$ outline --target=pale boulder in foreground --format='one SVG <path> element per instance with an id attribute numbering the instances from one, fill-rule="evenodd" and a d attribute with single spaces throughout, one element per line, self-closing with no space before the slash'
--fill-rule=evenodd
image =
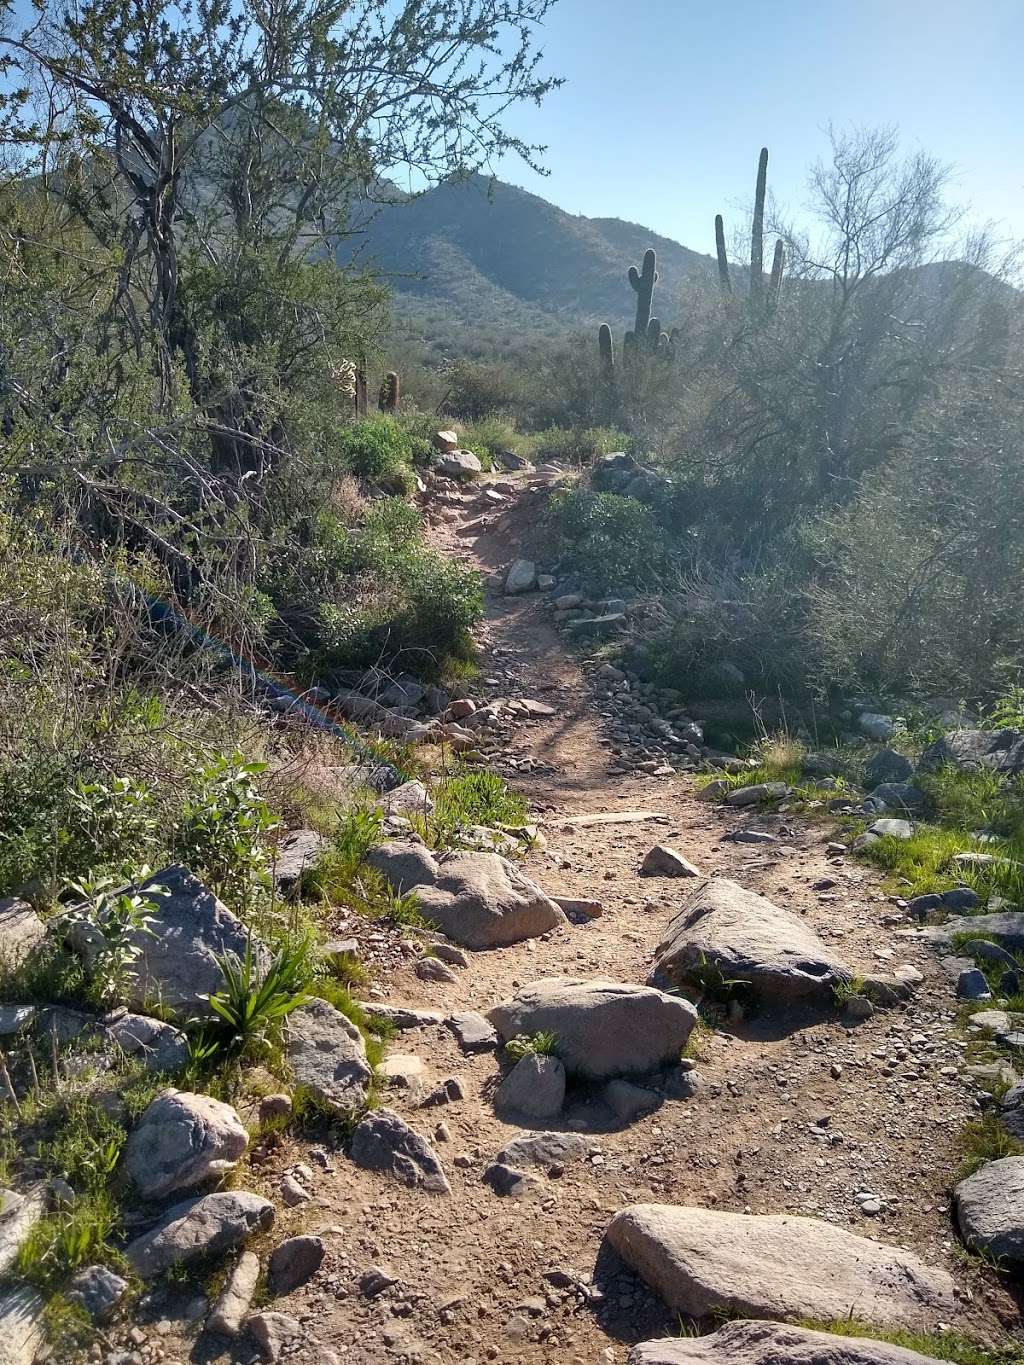
<path id="1" fill-rule="evenodd" d="M 748 982 L 751 995 L 766 1003 L 808 1002 L 830 1006 L 835 987 L 849 980 L 852 973 L 801 918 L 774 905 L 771 901 L 726 878 L 706 878 L 695 884 L 658 947 L 650 982 L 661 985 L 699 984 L 710 968 L 728 981 Z"/>
<path id="2" fill-rule="evenodd" d="M 700 1337 L 669 1338 L 641 1343 L 633 1348 L 628 1358 L 628 1365 L 938 1365 L 934 1358 L 887 1342 L 815 1331 L 770 1321 L 742 1320 L 726 1324 L 713 1333 Z"/>
<path id="3" fill-rule="evenodd" d="M 678 1061 L 698 1016 L 688 1001 L 652 988 L 599 979 L 587 980 L 564 977 L 544 978 L 520 989 L 511 1000 L 491 1008 L 487 1016 L 504 1042 L 518 1035 L 551 1032 L 557 1036 L 556 1053 L 568 1073 L 595 1079 L 643 1073 Z"/>
<path id="4" fill-rule="evenodd" d="M 1024 1156 L 1011 1156 L 989 1162 L 957 1185 L 954 1193 L 957 1221 L 962 1235 L 969 1248 L 1004 1261 L 1019 1265 L 1024 1259 Z"/>
<path id="5" fill-rule="evenodd" d="M 487 949 L 505 946 L 540 935 L 568 922 L 562 911 L 530 878 L 505 858 L 490 852 L 455 852 L 436 857 L 420 842 L 413 839 L 384 843 L 369 852 L 367 862 L 383 874 L 392 887 L 400 893 L 415 891 L 423 917 L 435 923 L 449 939 L 469 949 Z"/>
<path id="6" fill-rule="evenodd" d="M 932 1330 L 956 1311 L 951 1275 L 900 1249 L 882 1245 L 816 1219 L 785 1215 L 744 1215 L 684 1206 L 637 1204 L 615 1215 L 606 1232 L 607 1242 L 671 1309 L 698 1319 L 721 1312 L 776 1319 L 805 1318 L 827 1321 L 851 1317 L 882 1327 Z"/>

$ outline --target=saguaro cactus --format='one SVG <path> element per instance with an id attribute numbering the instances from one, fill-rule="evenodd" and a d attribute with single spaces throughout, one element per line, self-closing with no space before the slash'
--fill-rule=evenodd
<path id="1" fill-rule="evenodd" d="M 380 411 L 393 413 L 398 410 L 400 398 L 400 383 L 398 373 L 391 371 L 385 377 L 380 388 L 378 404 Z"/>
<path id="2" fill-rule="evenodd" d="M 599 329 L 598 337 L 599 345 L 599 352 L 602 369 L 606 377 L 613 377 L 615 368 L 614 343 L 611 330 L 608 324 L 602 324 Z"/>
<path id="3" fill-rule="evenodd" d="M 654 287 L 659 277 L 656 268 L 656 254 L 653 248 L 645 252 L 640 272 L 635 266 L 630 266 L 628 273 L 629 283 L 637 294 L 636 316 L 633 334 L 638 341 L 647 334 L 651 317 Z"/>
<path id="4" fill-rule="evenodd" d="M 764 275 L 764 214 L 767 181 L 768 149 L 762 147 L 759 158 L 751 233 L 749 301 L 752 309 L 768 317 L 776 310 L 780 294 L 784 265 L 784 248 L 781 240 L 776 242 L 771 273 L 766 290 Z M 715 236 L 720 288 L 724 294 L 732 294 L 732 282 L 726 251 L 723 217 L 719 214 L 715 219 Z"/>

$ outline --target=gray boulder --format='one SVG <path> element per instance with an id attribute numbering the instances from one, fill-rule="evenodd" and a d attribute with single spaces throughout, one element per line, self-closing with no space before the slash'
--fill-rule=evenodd
<path id="1" fill-rule="evenodd" d="M 104 1265 L 96 1264 L 84 1268 L 73 1276 L 67 1287 L 66 1296 L 69 1300 L 80 1305 L 95 1322 L 107 1319 L 128 1290 L 128 1282 Z"/>
<path id="2" fill-rule="evenodd" d="M 708 878 L 698 883 L 670 925 L 656 952 L 651 982 L 675 985 L 704 982 L 709 969 L 726 980 L 748 982 L 752 994 L 764 1002 L 783 1005 L 798 1001 L 810 1001 L 823 1005 L 832 1003 L 834 988 L 852 977 L 851 969 L 828 948 L 802 919 L 777 907 L 771 901 L 725 878 Z"/>
<path id="3" fill-rule="evenodd" d="M 18 966 L 31 952 L 41 944 L 46 932 L 45 925 L 29 904 L 17 898 L 12 897 L 0 900 L 0 967 L 10 968 Z"/>
<path id="4" fill-rule="evenodd" d="M 447 477 L 459 480 L 468 480 L 482 472 L 483 467 L 479 458 L 469 450 L 455 449 L 441 453 L 437 466 L 440 472 Z"/>
<path id="5" fill-rule="evenodd" d="M 565 1068 L 557 1057 L 528 1054 L 519 1059 L 500 1085 L 495 1095 L 495 1107 L 500 1110 L 510 1110 L 532 1118 L 545 1119 L 556 1116 L 563 1106 L 566 1086 Z"/>
<path id="6" fill-rule="evenodd" d="M 292 1237 L 279 1244 L 270 1256 L 268 1271 L 269 1285 L 272 1293 L 279 1296 L 288 1294 L 308 1281 L 318 1270 L 324 1259 L 326 1248 L 321 1237 L 306 1235 Z"/>
<path id="7" fill-rule="evenodd" d="M 146 1070 L 154 1072 L 171 1072 L 183 1067 L 190 1059 L 188 1039 L 182 1031 L 163 1021 L 144 1015 L 124 1011 L 106 1017 L 103 1022 L 105 1034 L 125 1055 L 142 1062 Z"/>
<path id="8" fill-rule="evenodd" d="M 641 1343 L 630 1350 L 627 1365 L 938 1365 L 936 1359 L 907 1348 L 874 1339 L 843 1336 L 769 1321 L 741 1320 L 728 1323 L 709 1335 L 662 1339 Z"/>
<path id="9" fill-rule="evenodd" d="M 356 1025 L 327 1001 L 315 998 L 290 1013 L 285 1026 L 285 1054 L 296 1083 L 304 1087 L 318 1100 L 339 1115 L 347 1115 L 365 1105 L 373 1073 L 366 1057 L 365 1043 Z"/>
<path id="10" fill-rule="evenodd" d="M 512 562 L 507 571 L 504 584 L 504 591 L 506 595 L 516 595 L 535 590 L 537 586 L 537 570 L 534 562 L 524 559 L 517 559 Z"/>
<path id="11" fill-rule="evenodd" d="M 620 1122 L 629 1123 L 640 1117 L 657 1109 L 662 1104 L 662 1096 L 656 1092 L 622 1079 L 614 1079 L 603 1090 L 603 1097 Z"/>
<path id="12" fill-rule="evenodd" d="M 411 780 L 401 784 L 382 798 L 382 808 L 390 815 L 413 813 L 428 814 L 434 810 L 434 800 L 424 784 L 417 780 Z"/>
<path id="13" fill-rule="evenodd" d="M 914 826 L 910 821 L 899 819 L 878 819 L 869 826 L 866 833 L 880 838 L 889 837 L 901 840 L 907 840 L 911 838 L 914 832 Z"/>
<path id="14" fill-rule="evenodd" d="M 127 974 L 126 1004 L 142 1010 L 154 999 L 166 1008 L 189 1015 L 209 1013 L 208 996 L 221 988 L 223 977 L 216 958 L 231 953 L 242 957 L 249 941 L 249 931 L 201 882 L 181 865 L 166 868 L 132 890 L 150 894 L 157 907 L 147 932 L 138 932 L 133 940 L 140 954 Z M 68 941 L 89 963 L 100 947 L 95 929 L 76 919 L 69 924 Z M 269 960 L 264 946 L 254 939 L 253 952 L 262 964 Z"/>
<path id="15" fill-rule="evenodd" d="M 126 1141 L 124 1153 L 124 1169 L 144 1199 L 156 1199 L 193 1189 L 226 1173 L 234 1167 L 245 1152 L 248 1142 L 248 1132 L 232 1107 L 210 1096 L 168 1089 L 155 1096 Z"/>
<path id="16" fill-rule="evenodd" d="M 698 869 L 674 849 L 664 845 L 656 845 L 647 852 L 640 866 L 639 875 L 643 877 L 668 877 L 691 878 L 700 876 Z"/>
<path id="17" fill-rule="evenodd" d="M 958 1226 L 966 1244 L 973 1250 L 984 1253 L 993 1258 L 1018 1264 L 1024 1260 L 1024 1156 L 1011 1156 L 989 1162 L 955 1187 L 954 1198 Z"/>
<path id="18" fill-rule="evenodd" d="M 864 802 L 864 809 L 870 811 L 883 811 L 887 810 L 902 811 L 912 814 L 918 814 L 924 811 L 928 804 L 928 798 L 925 792 L 910 783 L 904 782 L 884 782 L 874 788 Z"/>
<path id="19" fill-rule="evenodd" d="M 483 1015 L 473 1011 L 466 1011 L 461 1013 L 454 1014 L 447 1019 L 446 1023 L 455 1035 L 463 1051 L 467 1053 L 483 1052 L 493 1050 L 498 1044 L 497 1032 Z"/>
<path id="20" fill-rule="evenodd" d="M 412 1188 L 420 1188 L 432 1193 L 451 1194 L 450 1186 L 439 1159 L 429 1144 L 392 1111 L 382 1108 L 370 1113 L 358 1124 L 353 1133 L 350 1154 L 355 1163 L 363 1168 L 390 1174 Z"/>
<path id="21" fill-rule="evenodd" d="M 993 940 L 1012 952 L 1024 950 L 1024 915 L 1010 910 L 973 916 L 967 921 L 971 935 Z M 963 919 L 951 919 L 942 924 L 928 925 L 921 928 L 900 931 L 901 936 L 931 943 L 940 949 L 951 944 L 953 939 L 963 934 L 966 928 Z"/>
<path id="22" fill-rule="evenodd" d="M 143 1279 L 150 1279 L 178 1265 L 185 1265 L 210 1255 L 225 1253 L 240 1245 L 254 1233 L 267 1230 L 273 1223 L 275 1214 L 274 1205 L 260 1195 L 244 1191 L 223 1191 L 186 1201 L 170 1208 L 153 1228 L 130 1243 L 124 1253 L 132 1269 Z"/>
<path id="23" fill-rule="evenodd" d="M 892 736 L 896 728 L 896 722 L 892 716 L 880 713 L 862 712 L 858 718 L 858 726 L 862 734 L 871 739 L 884 742 Z"/>
<path id="24" fill-rule="evenodd" d="M 901 783 L 906 781 L 912 776 L 914 769 L 912 762 L 892 748 L 885 748 L 875 755 L 864 767 L 865 785 L 870 788 L 885 783 Z"/>
<path id="25" fill-rule="evenodd" d="M 271 1365 L 279 1360 L 286 1352 L 290 1352 L 301 1345 L 304 1335 L 301 1323 L 289 1315 L 270 1310 L 263 1310 L 250 1315 L 245 1322 L 246 1334 L 258 1348 L 263 1359 Z"/>
<path id="26" fill-rule="evenodd" d="M 470 949 L 486 949 L 504 946 L 543 934 L 568 921 L 562 911 L 535 883 L 507 859 L 491 852 L 451 852 L 436 858 L 422 845 L 410 840 L 382 844 L 368 853 L 367 862 L 381 872 L 397 891 L 415 890 L 423 916 L 434 923 L 450 940 Z"/>
<path id="27" fill-rule="evenodd" d="M 1014 774 L 1024 772 L 1024 733 L 1011 729 L 992 732 L 979 730 L 964 729 L 951 731 L 929 746 L 922 755 L 919 765 L 921 771 L 933 771 L 945 765 L 967 770 L 988 769 L 999 773 Z"/>
<path id="28" fill-rule="evenodd" d="M 954 1283 L 948 1273 L 901 1249 L 886 1246 L 816 1219 L 784 1215 L 747 1215 L 681 1206 L 639 1204 L 616 1214 L 605 1233 L 607 1242 L 671 1309 L 697 1319 L 719 1312 L 769 1319 L 804 1318 L 829 1321 L 853 1316 L 879 1326 L 918 1330 L 932 1328 L 955 1312 Z"/>
<path id="29" fill-rule="evenodd" d="M 697 1019 L 696 1011 L 689 1002 L 656 989 L 608 981 L 555 977 L 540 980 L 520 989 L 511 1000 L 489 1009 L 488 1016 L 504 1042 L 518 1035 L 552 1031 L 557 1037 L 557 1053 L 569 1074 L 599 1079 L 646 1072 L 677 1060 Z"/>
<path id="30" fill-rule="evenodd" d="M 583 1159 L 592 1148 L 592 1142 L 580 1134 L 561 1132 L 542 1132 L 524 1134 L 511 1140 L 498 1154 L 494 1160 L 509 1167 L 534 1166 L 547 1169 L 561 1167 L 570 1162 Z"/>
<path id="31" fill-rule="evenodd" d="M 963 970 L 959 973 L 956 990 L 958 998 L 974 1001 L 983 1001 L 992 999 L 992 995 L 986 978 L 980 969 L 972 967 Z"/>
<path id="32" fill-rule="evenodd" d="M 726 804 L 733 807 L 743 807 L 774 800 L 783 800 L 791 789 L 784 783 L 778 782 L 772 782 L 753 785 L 730 790 L 725 798 Z"/>
<path id="33" fill-rule="evenodd" d="M 626 615 L 622 612 L 609 612 L 594 616 L 576 618 L 566 623 L 567 632 L 573 636 L 589 638 L 605 636 L 615 633 L 626 625 Z"/>

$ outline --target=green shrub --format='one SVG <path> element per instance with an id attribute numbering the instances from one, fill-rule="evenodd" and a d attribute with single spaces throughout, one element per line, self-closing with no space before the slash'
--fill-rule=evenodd
<path id="1" fill-rule="evenodd" d="M 217 1018 L 207 1031 L 209 1039 L 225 1054 L 252 1058 L 265 1056 L 280 1040 L 282 1026 L 288 1015 L 308 1000 L 307 989 L 311 979 L 309 958 L 304 946 L 280 948 L 265 968 L 260 966 L 249 941 L 243 955 L 228 954 L 217 959 L 223 980 L 221 988 L 209 997 L 209 1006 Z"/>
<path id="2" fill-rule="evenodd" d="M 255 779 L 265 770 L 266 764 L 248 762 L 237 752 L 231 755 L 219 755 L 199 771 L 172 835 L 172 850 L 176 858 L 202 879 L 218 896 L 235 901 L 245 909 L 255 891 L 267 885 L 270 856 L 266 838 L 279 825 L 260 793 Z"/>
<path id="3" fill-rule="evenodd" d="M 110 1006 L 120 1000 L 133 965 L 142 956 L 143 950 L 137 935 L 151 933 L 151 922 L 158 909 L 156 887 L 150 896 L 124 889 L 115 878 L 104 877 L 70 884 L 79 900 L 71 916 L 86 928 L 94 944 L 89 965 L 90 991 L 97 1003 Z M 149 875 L 149 867 L 137 869 L 138 879 L 145 880 Z"/>
<path id="4" fill-rule="evenodd" d="M 340 438 L 340 456 L 345 469 L 362 478 L 378 483 L 396 481 L 404 487 L 409 478 L 409 467 L 413 454 L 413 444 L 410 435 L 395 418 L 382 414 L 363 419 L 343 431 Z"/>
<path id="5" fill-rule="evenodd" d="M 528 805 L 519 794 L 512 791 L 498 775 L 485 770 L 468 770 L 455 773 L 439 782 L 436 788 L 434 820 L 442 828 L 451 829 L 460 824 L 492 827 L 522 825 L 528 817 Z"/>
<path id="6" fill-rule="evenodd" d="M 576 489 L 558 493 L 551 500 L 545 520 L 548 533 L 554 537 L 558 553 L 564 564 L 574 570 L 597 591 L 624 585 L 653 585 L 665 575 L 672 561 L 667 538 L 650 509 L 634 499 L 617 495 Z"/>
<path id="7" fill-rule="evenodd" d="M 581 465 L 590 463 L 598 456 L 628 449 L 632 441 L 628 434 L 614 427 L 551 427 L 543 431 L 533 433 L 525 439 L 525 447 L 535 460 L 539 462 L 554 459 Z"/>

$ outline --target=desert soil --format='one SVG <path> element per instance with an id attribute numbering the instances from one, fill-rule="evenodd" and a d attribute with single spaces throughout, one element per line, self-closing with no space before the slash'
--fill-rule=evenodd
<path id="1" fill-rule="evenodd" d="M 537 766 L 514 780 L 541 824 L 548 847 L 529 853 L 524 867 L 549 893 L 601 900 L 601 917 L 510 948 L 473 954 L 454 984 L 424 982 L 374 927 L 358 932 L 382 965 L 374 982 L 387 1002 L 443 1011 L 484 1010 L 535 978 L 558 974 L 642 983 L 654 949 L 686 890 L 686 882 L 638 878 L 641 856 L 655 842 L 669 843 L 705 873 L 725 874 L 802 916 L 859 971 L 879 973 L 910 962 L 925 975 L 912 1003 L 856 1023 L 793 1015 L 724 1025 L 709 1036 L 698 1064 L 699 1091 L 626 1126 L 609 1126 L 607 1112 L 585 1091 L 572 1092 L 557 1127 L 588 1134 L 592 1155 L 540 1180 L 523 1198 L 500 1198 L 480 1178 L 497 1151 L 524 1130 L 497 1117 L 491 1101 L 499 1069 L 494 1053 L 466 1055 L 444 1025 L 402 1032 L 389 1044 L 391 1053 L 415 1054 L 427 1069 L 427 1087 L 451 1075 L 462 1079 L 467 1098 L 441 1108 L 419 1109 L 417 1089 L 389 1088 L 383 1100 L 435 1143 L 453 1185 L 450 1197 L 430 1195 L 356 1168 L 326 1134 L 321 1150 L 289 1138 L 244 1179 L 276 1199 L 281 1178 L 300 1161 L 315 1171 L 315 1201 L 280 1212 L 273 1240 L 298 1232 L 320 1233 L 329 1247 L 322 1269 L 309 1285 L 272 1306 L 301 1319 L 309 1344 L 298 1358 L 361 1365 L 389 1362 L 624 1362 L 630 1343 L 680 1328 L 658 1300 L 600 1248 L 604 1229 L 614 1212 L 635 1201 L 693 1204 L 750 1213 L 791 1212 L 823 1218 L 872 1238 L 906 1247 L 953 1272 L 963 1307 L 951 1327 L 996 1344 L 1020 1322 L 1017 1308 L 1001 1280 L 959 1249 L 948 1213 L 958 1131 L 979 1108 L 963 1069 L 965 1044 L 950 983 L 927 948 L 897 934 L 908 923 L 870 868 L 825 851 L 833 829 L 803 817 L 730 810 L 700 802 L 688 777 L 609 776 L 610 750 L 586 673 L 552 626 L 541 594 L 510 598 L 492 593 L 482 634 L 483 670 L 476 696 L 531 697 L 554 705 L 554 717 L 522 722 L 514 746 Z M 517 553 L 517 524 L 464 534 L 481 505 L 468 499 L 434 529 L 439 544 L 493 574 Z M 572 827 L 571 816 L 643 809 L 658 813 L 655 821 Z M 358 1279 L 372 1265 L 385 1269 L 398 1283 L 375 1299 L 360 1294 Z M 726 832 L 742 826 L 772 831 L 782 842 L 761 847 L 724 842 Z M 591 1296 L 550 1284 L 548 1271 L 565 1270 L 601 1291 Z M 878 1213 L 864 1213 L 854 1196 L 867 1190 L 877 1197 Z"/>

